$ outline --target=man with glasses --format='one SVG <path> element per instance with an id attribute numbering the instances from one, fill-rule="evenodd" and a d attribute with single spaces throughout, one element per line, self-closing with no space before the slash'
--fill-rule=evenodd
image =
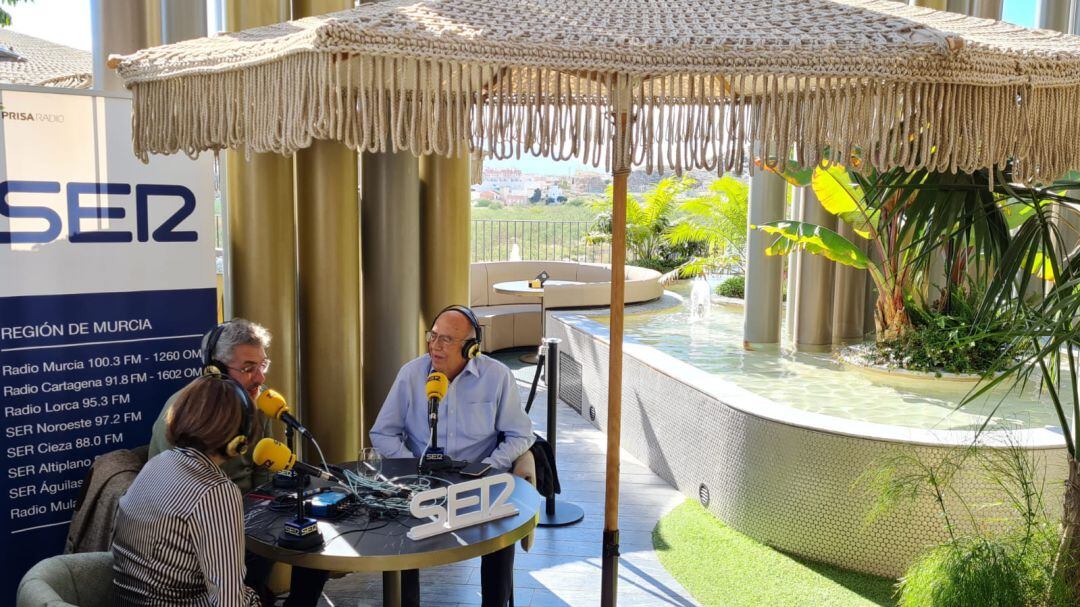
<path id="1" fill-rule="evenodd" d="M 501 471 L 511 470 L 519 457 L 528 452 L 534 440 L 531 423 L 522 406 L 516 381 L 507 365 L 479 353 L 480 326 L 470 309 L 452 305 L 437 316 L 426 336 L 428 353 L 404 365 L 399 372 L 370 432 L 371 443 L 383 458 L 420 458 L 426 450 L 430 436 L 425 385 L 428 375 L 434 371 L 443 372 L 449 381 L 448 392 L 439 405 L 438 443 L 452 460 L 487 463 Z M 504 607 L 512 594 L 514 547 L 510 547 L 482 557 L 481 565 L 482 607 Z M 403 585 L 415 585 L 416 571 L 402 573 Z"/>
<path id="2" fill-rule="evenodd" d="M 212 351 L 204 354 L 210 364 L 239 383 L 251 397 L 253 402 L 258 398 L 271 363 L 266 352 L 270 345 L 271 335 L 265 327 L 242 318 L 236 318 L 211 331 L 208 336 L 218 333 L 209 345 Z M 290 594 L 285 603 L 285 607 L 313 606 L 317 604 L 328 576 L 327 571 L 293 567 Z M 251 448 L 245 453 L 221 463 L 222 470 L 238 487 L 242 493 L 246 493 L 270 480 L 270 472 L 265 468 L 253 464 Z M 248 552 L 245 558 L 247 572 L 245 583 L 258 591 L 265 605 L 274 605 L 273 596 L 266 587 L 273 561 Z M 148 454 L 150 458 L 172 447 L 166 439 L 167 413 L 180 392 L 176 392 L 168 399 L 154 424 Z M 249 444 L 254 444 L 270 434 L 270 419 L 256 408 Z"/>

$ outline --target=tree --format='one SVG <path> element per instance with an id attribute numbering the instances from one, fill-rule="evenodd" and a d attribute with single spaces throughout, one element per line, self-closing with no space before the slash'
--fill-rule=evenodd
<path id="1" fill-rule="evenodd" d="M 542 197 L 542 193 L 540 188 L 535 188 L 533 193 L 528 200 L 529 202 L 534 204 L 539 203 Z"/>
<path id="2" fill-rule="evenodd" d="M 663 179 L 651 189 L 640 196 L 634 195 L 627 196 L 626 211 L 626 240 L 630 260 L 654 260 L 661 257 L 666 244 L 665 234 L 672 223 L 673 216 L 678 209 L 678 198 L 696 184 L 696 180 L 686 176 L 679 178 L 671 177 Z M 604 198 L 596 207 L 602 211 L 597 217 L 595 229 L 589 236 L 590 242 L 610 241 L 613 188 L 608 186 Z"/>
<path id="3" fill-rule="evenodd" d="M 1054 565 L 1054 572 L 1080 597 L 1080 462 L 1077 458 L 1077 447 L 1080 443 L 1080 355 L 1080 255 L 1062 233 L 1063 226 L 1076 220 L 1079 200 L 1064 193 L 1080 189 L 1080 181 L 1062 181 L 1047 187 L 1025 187 L 1009 183 L 1008 173 L 997 173 L 994 188 L 1009 198 L 1017 216 L 1023 217 L 1008 247 L 994 268 L 993 278 L 981 302 L 980 313 L 985 316 L 1008 313 L 1004 334 L 1023 355 L 1006 361 L 1008 370 L 999 375 L 985 378 L 983 384 L 965 399 L 964 403 L 976 400 L 1000 384 L 1039 385 L 1058 417 L 1068 460 L 1068 479 L 1065 489 L 1061 540 Z M 1035 277 L 1043 279 L 1037 290 L 1042 297 L 1022 297 L 1030 292 Z"/>
<path id="4" fill-rule="evenodd" d="M 872 170 L 861 173 L 837 165 L 819 166 L 810 171 L 791 165 L 777 172 L 796 186 L 810 185 L 824 208 L 850 226 L 863 244 L 858 244 L 823 226 L 805 222 L 779 221 L 752 227 L 779 236 L 765 252 L 769 255 L 784 255 L 798 248 L 845 265 L 867 270 L 876 289 L 875 320 L 877 341 L 895 341 L 913 327 L 908 307 L 928 305 L 916 287 L 933 280 L 932 261 L 943 250 L 946 254 L 944 295 L 935 305 L 950 306 L 954 286 L 978 281 L 999 259 L 1011 239 L 1005 210 L 1010 206 L 1008 194 L 994 191 L 985 172 L 951 174 L 922 171 L 907 174 L 901 167 L 882 173 Z M 857 155 L 850 164 L 860 165 Z"/>
<path id="5" fill-rule="evenodd" d="M 699 275 L 708 270 L 724 267 L 733 264 L 738 267 L 739 274 L 745 274 L 749 186 L 727 175 L 709 184 L 707 194 L 686 201 L 679 206 L 679 211 L 685 215 L 674 223 L 664 236 L 671 245 L 702 244 L 706 252 L 704 256 L 695 257 L 678 268 L 681 276 L 686 277 Z"/>
<path id="6" fill-rule="evenodd" d="M 11 15 L 1 7 L 0 9 L 0 26 L 10 26 L 12 23 Z M 25 3 L 33 0 L 0 0 L 0 5 L 14 6 L 20 3 Z"/>

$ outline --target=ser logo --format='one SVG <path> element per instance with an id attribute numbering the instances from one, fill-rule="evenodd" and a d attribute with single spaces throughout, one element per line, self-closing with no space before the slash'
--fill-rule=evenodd
<path id="1" fill-rule="evenodd" d="M 0 120 L 8 120 L 34 122 L 57 123 L 64 123 L 64 115 L 60 114 L 38 113 L 19 111 L 7 108 L 4 104 L 0 103 Z"/>
<path id="2" fill-rule="evenodd" d="M 197 231 L 176 229 L 196 210 L 195 194 L 183 185 L 160 184 L 140 184 L 114 183 L 70 182 L 63 185 L 59 182 L 9 180 L 0 182 L 0 219 L 32 219 L 42 230 L 0 230 L 0 244 L 29 243 L 48 243 L 60 238 L 65 223 L 58 212 L 54 210 L 55 202 L 49 206 L 10 203 L 9 194 L 16 194 L 28 201 L 65 190 L 67 217 L 67 240 L 72 243 L 115 243 L 132 242 L 133 238 L 139 242 L 195 242 L 199 239 Z M 102 219 L 116 220 L 122 226 L 131 209 L 120 206 L 82 204 L 82 198 L 109 196 L 117 198 L 131 195 L 134 188 L 134 236 L 131 230 L 85 230 L 81 220 Z M 156 208 L 151 212 L 151 200 Z M 171 211 L 169 217 L 161 218 Z"/>

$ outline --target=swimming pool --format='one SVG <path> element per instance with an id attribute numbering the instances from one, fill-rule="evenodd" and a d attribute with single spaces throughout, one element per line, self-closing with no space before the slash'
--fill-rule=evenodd
<path id="1" fill-rule="evenodd" d="M 1040 401 L 1035 388 L 998 391 L 957 409 L 972 383 L 929 377 L 916 380 L 856 369 L 842 363 L 834 353 L 793 352 L 774 347 L 750 351 L 743 347 L 743 316 L 741 307 L 714 303 L 703 319 L 692 318 L 690 306 L 684 301 L 671 308 L 635 313 L 633 306 L 627 309 L 624 331 L 627 339 L 650 346 L 774 402 L 806 411 L 866 422 L 918 428 L 943 429 L 974 429 L 983 425 L 987 414 L 997 408 L 988 428 L 1003 429 L 1058 427 L 1059 423 L 1049 402 Z M 689 300 L 689 280 L 667 287 L 676 296 Z M 606 326 L 610 320 L 606 314 L 589 317 Z"/>

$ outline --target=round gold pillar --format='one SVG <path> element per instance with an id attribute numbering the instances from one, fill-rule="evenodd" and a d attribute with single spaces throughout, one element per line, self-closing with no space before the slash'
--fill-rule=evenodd
<path id="1" fill-rule="evenodd" d="M 280 391 L 294 407 L 298 400 L 297 377 L 297 295 L 296 244 L 294 212 L 293 160 L 276 154 L 253 154 L 246 160 L 243 150 L 226 154 L 227 208 L 230 255 L 229 282 L 233 316 L 243 317 L 266 326 L 274 335 L 270 355 L 274 361 L 266 383 Z M 291 17 L 288 3 L 276 0 L 230 0 L 226 6 L 226 30 L 233 31 L 286 21 Z"/>
<path id="2" fill-rule="evenodd" d="M 468 306 L 470 302 L 470 202 L 469 157 L 465 155 L 460 157 L 424 156 L 420 160 L 421 232 L 421 304 L 422 330 L 429 326 L 437 313 L 448 305 L 458 304 Z"/>
<path id="3" fill-rule="evenodd" d="M 315 141 L 311 147 L 296 153 L 296 181 L 300 332 L 300 391 L 304 422 L 317 438 L 328 461 L 347 461 L 355 459 L 360 448 L 363 429 L 361 411 L 362 370 L 361 361 L 361 327 L 360 242 L 357 155 L 339 142 Z M 295 0 L 293 4 L 294 19 L 347 9 L 352 3 L 347 0 Z"/>
<path id="4" fill-rule="evenodd" d="M 361 247 L 363 314 L 363 439 L 367 445 L 369 431 L 401 366 L 419 354 L 420 294 L 420 229 L 418 159 L 408 152 L 393 153 L 366 153 L 361 155 Z"/>
<path id="5" fill-rule="evenodd" d="M 827 349 L 832 345 L 833 305 L 835 280 L 834 263 L 824 257 L 799 251 L 799 272 L 797 280 L 797 307 L 795 313 L 795 348 L 813 351 Z M 837 227 L 837 218 L 822 207 L 812 189 L 804 188 L 803 204 L 801 213 L 802 221 L 819 225 L 835 231 Z"/>
<path id="6" fill-rule="evenodd" d="M 106 64 L 109 54 L 129 54 L 141 49 L 161 45 L 161 6 L 156 0 L 93 0 L 91 5 L 93 73 L 93 89 L 123 92 L 125 88 L 115 71 L 107 68 Z"/>

